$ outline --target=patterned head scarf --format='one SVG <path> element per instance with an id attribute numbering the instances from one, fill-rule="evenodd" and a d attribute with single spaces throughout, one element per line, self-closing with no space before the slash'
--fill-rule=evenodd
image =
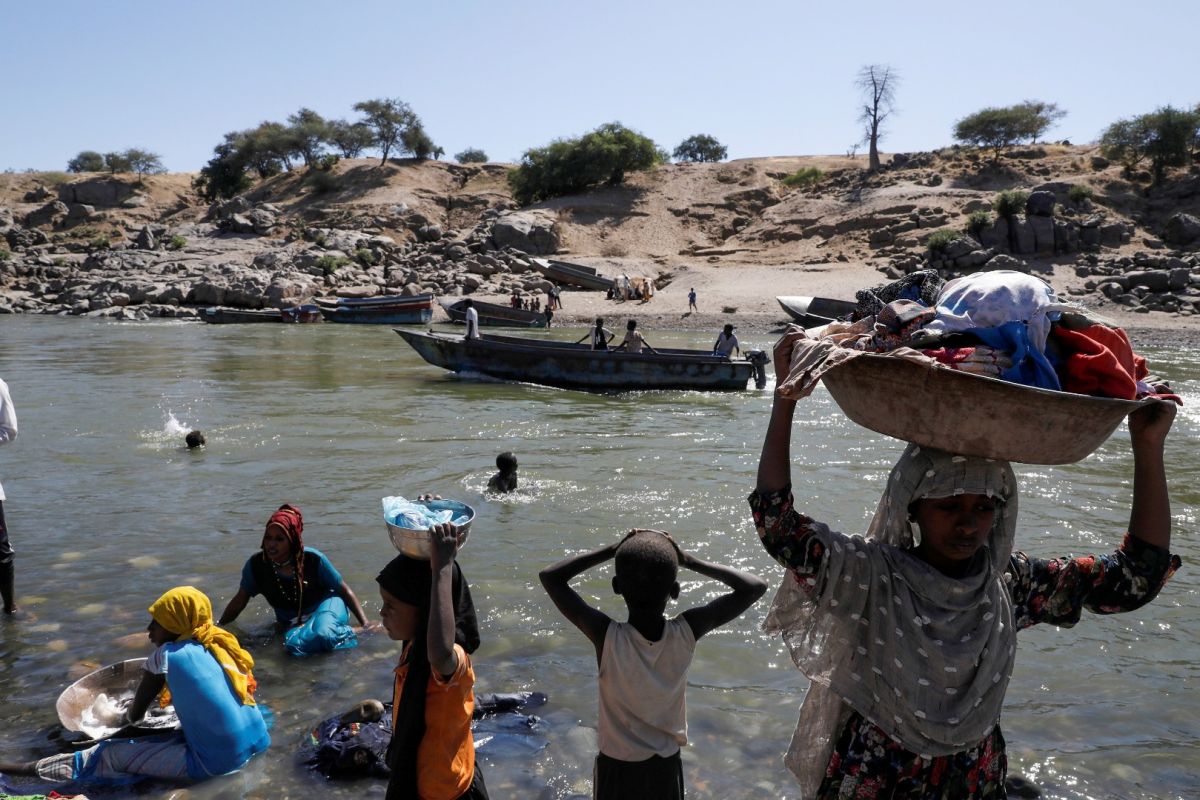
<path id="1" fill-rule="evenodd" d="M 1018 503 L 1015 477 L 1008 462 L 955 455 L 910 444 L 892 470 L 866 537 L 846 537 L 815 523 L 816 535 L 826 545 L 825 562 L 811 593 L 802 592 L 792 574 L 786 574 L 763 627 L 770 632 L 781 632 L 795 663 L 811 680 L 786 762 L 800 780 L 803 796 L 816 794 L 838 735 L 852 709 L 899 741 L 905 748 L 925 758 L 956 753 L 982 740 L 997 724 L 1015 655 L 1015 628 L 1011 600 L 1004 577 L 1013 545 Z M 908 508 L 912 501 L 966 493 L 1000 499 L 988 544 L 977 553 L 965 578 L 949 578 L 915 555 Z"/>
<path id="2" fill-rule="evenodd" d="M 265 527 L 263 541 L 260 547 L 265 546 L 266 531 L 273 526 L 279 527 L 287 537 L 290 545 L 290 554 L 293 564 L 296 580 L 297 617 L 299 617 L 303 608 L 304 569 L 303 520 L 301 512 L 298 508 L 288 504 L 283 504 L 270 517 Z"/>
<path id="3" fill-rule="evenodd" d="M 255 705 L 253 694 L 257 686 L 251 670 L 254 664 L 252 656 L 242 648 L 233 634 L 213 624 L 211 602 L 204 593 L 191 586 L 182 586 L 170 590 L 157 599 L 148 609 L 154 621 L 168 631 L 183 638 L 197 641 L 214 657 L 224 670 L 231 686 L 243 705 Z"/>

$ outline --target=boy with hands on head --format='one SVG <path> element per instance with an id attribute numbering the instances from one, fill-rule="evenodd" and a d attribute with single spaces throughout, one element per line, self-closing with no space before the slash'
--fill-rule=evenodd
<path id="1" fill-rule="evenodd" d="M 540 571 L 540 581 L 559 611 L 593 643 L 599 668 L 599 751 L 594 770 L 594 797 L 598 799 L 639 797 L 682 798 L 684 793 L 680 747 L 687 742 L 685 700 L 686 677 L 697 640 L 712 630 L 735 619 L 763 595 L 767 582 L 750 573 L 705 561 L 683 551 L 666 532 L 634 528 L 618 543 L 562 560 Z M 628 609 L 628 622 L 618 622 L 587 604 L 569 584 L 574 577 L 611 559 L 615 560 L 614 592 L 622 596 Z M 679 596 L 680 587 L 676 577 L 680 566 L 728 585 L 732 591 L 668 620 L 665 616 L 667 602 Z"/>

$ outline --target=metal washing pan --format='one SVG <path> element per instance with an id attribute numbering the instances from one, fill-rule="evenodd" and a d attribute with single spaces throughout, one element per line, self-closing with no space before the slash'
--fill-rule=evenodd
<path id="1" fill-rule="evenodd" d="M 1136 401 L 1102 398 L 1036 388 L 888 356 L 864 354 L 831 368 L 820 378 L 846 416 L 859 425 L 894 438 L 959 454 L 1043 465 L 1067 464 L 1081 461 L 1101 446 L 1130 412 L 1157 400 L 1150 398 Z"/>

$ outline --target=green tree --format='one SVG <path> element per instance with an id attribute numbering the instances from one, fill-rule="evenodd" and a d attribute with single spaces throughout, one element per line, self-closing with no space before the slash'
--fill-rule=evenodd
<path id="1" fill-rule="evenodd" d="M 127 172 L 131 170 L 131 165 L 124 152 L 110 152 L 103 155 L 105 167 L 113 174 L 123 172 Z"/>
<path id="2" fill-rule="evenodd" d="M 67 171 L 74 173 L 89 172 L 103 172 L 106 166 L 103 155 L 95 151 L 86 150 L 79 153 L 67 162 Z"/>
<path id="3" fill-rule="evenodd" d="M 988 107 L 961 119 L 956 123 L 953 134 L 957 141 L 980 148 L 991 148 L 997 158 L 1001 149 L 1025 140 L 1033 143 L 1067 114 L 1055 104 L 1032 100 L 1028 100 L 1016 105 L 1005 107 Z"/>
<path id="4" fill-rule="evenodd" d="M 322 155 L 330 133 L 329 124 L 319 113 L 307 108 L 303 108 L 288 117 L 288 132 L 292 149 L 303 161 L 306 167 L 311 168 L 316 160 Z"/>
<path id="5" fill-rule="evenodd" d="M 895 92 L 900 80 L 898 72 L 889 66 L 872 64 L 862 68 L 857 77 L 855 84 L 862 96 L 863 104 L 859 119 L 864 131 L 861 142 L 869 145 L 869 171 L 877 171 L 881 167 L 878 151 L 878 144 L 885 135 L 883 125 L 886 119 L 894 113 L 895 99 Z"/>
<path id="6" fill-rule="evenodd" d="M 150 151 L 137 148 L 130 148 L 122 154 L 130 170 L 136 173 L 140 179 L 147 174 L 158 174 L 166 171 L 159 155 Z"/>
<path id="7" fill-rule="evenodd" d="M 1101 153 L 1104 157 L 1119 161 L 1127 171 L 1132 171 L 1141 161 L 1149 159 L 1154 183 L 1161 182 L 1167 167 L 1188 165 L 1193 159 L 1192 150 L 1200 134 L 1200 109 L 1193 111 L 1178 109 L 1168 105 L 1148 114 L 1116 121 L 1107 127 L 1100 138 Z"/>
<path id="8" fill-rule="evenodd" d="M 488 160 L 488 156 L 482 149 L 470 147 L 454 155 L 455 160 L 460 164 L 473 163 L 486 163 Z"/>
<path id="9" fill-rule="evenodd" d="M 374 139 L 373 143 L 381 152 L 381 166 L 385 164 L 391 150 L 401 138 L 405 131 L 415 123 L 419 124 L 419 120 L 408 104 L 397 99 L 384 98 L 357 102 L 353 108 L 365 116 L 362 122 L 371 129 Z"/>
<path id="10" fill-rule="evenodd" d="M 253 184 L 253 180 L 247 173 L 250 168 L 244 148 L 240 145 L 246 132 L 232 132 L 226 134 L 223 142 L 214 147 L 214 156 L 200 171 L 199 175 L 193 180 L 193 187 L 208 202 L 213 202 L 219 199 L 232 197 L 247 189 Z"/>
<path id="11" fill-rule="evenodd" d="M 647 169 L 663 160 L 664 154 L 652 140 L 618 123 L 608 123 L 579 138 L 557 140 L 544 147 L 526 150 L 518 167 L 509 172 L 508 181 L 517 201 L 523 205 L 547 198 L 577 193 L 596 185 L 617 185 L 623 182 L 626 172 Z"/>
<path id="12" fill-rule="evenodd" d="M 417 158 L 423 160 L 427 159 L 434 155 L 436 151 L 444 152 L 433 141 L 424 129 L 419 119 L 414 114 L 414 120 L 404 131 L 401 136 L 401 140 L 404 150 L 410 152 Z"/>
<path id="13" fill-rule="evenodd" d="M 350 123 L 344 120 L 334 120 L 329 123 L 329 142 L 340 151 L 343 158 L 358 158 L 363 151 L 373 146 L 374 142 L 374 136 L 369 126 L 362 123 Z"/>
<path id="14" fill-rule="evenodd" d="M 718 162 L 724 160 L 727 155 L 727 148 L 714 137 L 707 134 L 699 134 L 688 137 L 675 148 L 672 156 L 675 161 L 700 162 Z"/>

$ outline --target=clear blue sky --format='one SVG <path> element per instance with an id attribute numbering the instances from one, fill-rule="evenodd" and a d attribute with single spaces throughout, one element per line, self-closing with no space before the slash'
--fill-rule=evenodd
<path id="1" fill-rule="evenodd" d="M 729 157 L 842 153 L 859 137 L 854 75 L 866 63 L 886 63 L 899 70 L 898 109 L 882 147 L 887 151 L 914 151 L 950 144 L 953 121 L 981 107 L 1037 99 L 1056 102 L 1070 113 L 1049 136 L 1093 142 L 1106 123 L 1167 104 L 1192 106 L 1200 101 L 1200 1 L 1046 0 L 1008 3 L 757 0 L 662 2 L 655 0 L 504 0 L 449 2 L 266 0 L 6 0 L 0 20 L 0 79 L 4 84 L 0 131 L 0 168 L 61 169 L 78 150 L 151 149 L 172 172 L 199 169 L 225 132 L 279 120 L 305 105 L 330 118 L 353 118 L 352 105 L 363 98 L 398 97 L 410 103 L 448 155 L 474 145 L 496 160 L 516 160 L 525 149 L 617 119 L 671 149 L 690 133 L 709 132 L 729 147 Z"/>

